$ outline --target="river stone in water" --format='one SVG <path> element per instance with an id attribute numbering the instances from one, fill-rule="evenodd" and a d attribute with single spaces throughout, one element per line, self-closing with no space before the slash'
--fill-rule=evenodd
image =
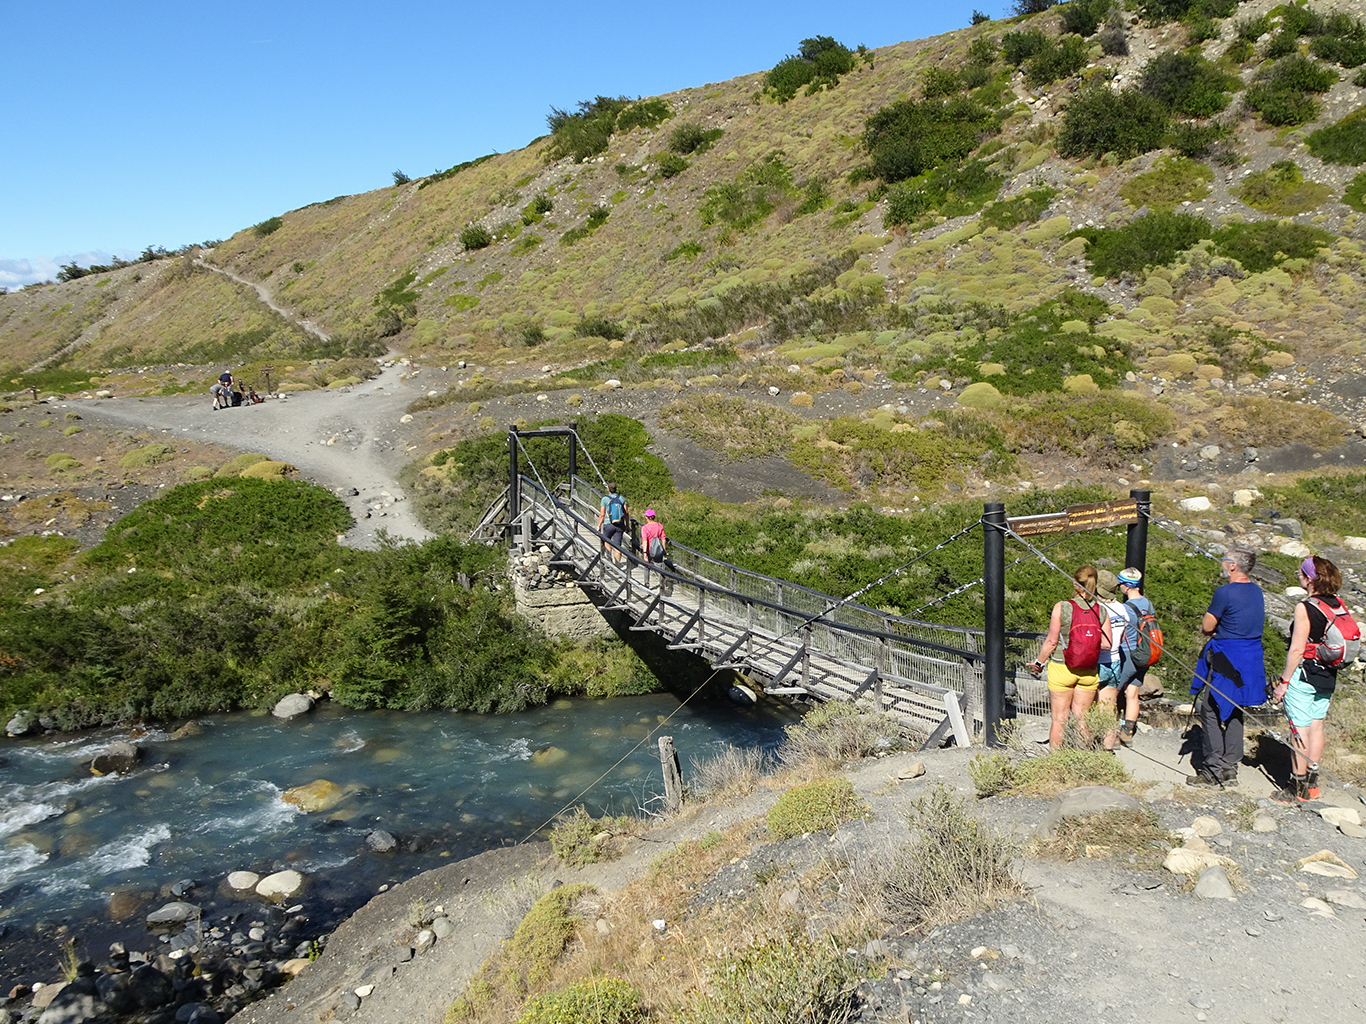
<path id="1" fill-rule="evenodd" d="M 546 766 L 554 764 L 562 760 L 567 756 L 567 752 L 560 748 L 551 745 L 538 750 L 533 754 L 531 759 L 533 763 L 539 766 Z"/>
<path id="2" fill-rule="evenodd" d="M 131 742 L 120 740 L 113 743 L 101 753 L 95 756 L 90 765 L 90 769 L 93 774 L 102 776 L 113 773 L 126 774 L 136 766 L 141 755 L 140 749 Z"/>
<path id="3" fill-rule="evenodd" d="M 1037 830 L 1042 839 L 1055 839 L 1057 825 L 1065 818 L 1095 814 L 1113 810 L 1140 810 L 1143 805 L 1137 798 L 1112 787 L 1104 786 L 1082 786 L 1066 791 L 1055 798 L 1047 814 Z"/>
<path id="4" fill-rule="evenodd" d="M 306 785 L 286 790 L 281 797 L 284 802 L 296 805 L 305 812 L 314 812 L 330 809 L 340 802 L 344 795 L 342 789 L 334 783 L 325 779 L 320 779 Z"/>
<path id="5" fill-rule="evenodd" d="M 369 849 L 378 852 L 387 852 L 393 850 L 397 844 L 392 834 L 384 830 L 377 829 L 368 834 L 366 838 L 366 844 Z"/>
<path id="6" fill-rule="evenodd" d="M 138 893 L 126 891 L 118 891 L 111 894 L 108 905 L 108 914 L 111 920 L 118 921 L 126 920 L 134 916 L 142 905 L 143 899 Z"/>
<path id="7" fill-rule="evenodd" d="M 288 898 L 296 894 L 301 890 L 304 880 L 303 875 L 297 871 L 291 870 L 285 870 L 265 877 L 258 884 L 255 890 L 257 894 L 265 898 L 275 900 Z"/>
<path id="8" fill-rule="evenodd" d="M 38 717 L 34 712 L 26 710 L 17 711 L 7 724 L 6 729 L 7 734 L 13 736 L 23 736 L 33 730 L 37 723 Z"/>
<path id="9" fill-rule="evenodd" d="M 192 904 L 180 900 L 166 904 L 146 916 L 147 925 L 157 925 L 183 923 L 198 915 L 200 909 Z"/>
<path id="10" fill-rule="evenodd" d="M 253 891 L 262 877 L 256 873 L 247 871 L 235 871 L 228 875 L 226 881 L 228 888 L 238 892 Z"/>
<path id="11" fill-rule="evenodd" d="M 309 712 L 313 709 L 315 702 L 313 698 L 307 694 L 295 693 L 284 697 L 275 705 L 272 711 L 272 716 L 283 719 L 289 719 Z"/>

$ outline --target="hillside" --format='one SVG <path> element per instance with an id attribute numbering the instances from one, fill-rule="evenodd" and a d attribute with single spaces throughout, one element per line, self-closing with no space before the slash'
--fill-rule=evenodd
<path id="1" fill-rule="evenodd" d="M 80 371 L 185 361 L 246 365 L 402 351 L 421 364 L 468 362 L 448 391 L 423 401 L 450 413 L 427 448 L 490 426 L 472 403 L 516 392 L 562 390 L 572 413 L 583 390 L 615 379 L 634 389 L 660 427 L 727 457 L 782 455 L 825 485 L 884 502 L 949 483 L 989 490 L 989 479 L 1045 482 L 1061 454 L 1088 472 L 1162 476 L 1162 451 L 1178 445 L 1167 479 L 1212 441 L 1232 450 L 1300 445 L 1353 465 L 1362 457 L 1349 438 L 1366 417 L 1360 336 L 1365 312 L 1360 124 L 1363 3 L 1293 9 L 1267 2 L 1144 3 L 1123 16 L 1092 0 L 1071 0 L 1048 11 L 848 56 L 849 71 L 780 103 L 763 71 L 622 106 L 600 96 L 527 147 L 371 193 L 327 199 L 244 229 L 214 248 L 0 297 L 0 331 L 12 380 L 37 366 L 84 386 Z M 596 154 L 580 137 L 606 116 L 615 129 Z M 682 387 L 701 388 L 687 408 L 667 405 Z M 241 280 L 262 287 L 286 315 L 276 314 Z M 773 387 L 782 397 L 768 406 L 748 400 Z"/>

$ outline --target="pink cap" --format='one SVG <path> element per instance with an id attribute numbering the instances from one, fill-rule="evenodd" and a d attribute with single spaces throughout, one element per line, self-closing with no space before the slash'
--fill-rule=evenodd
<path id="1" fill-rule="evenodd" d="M 651 509 L 647 509 L 644 513 L 645 517 L 650 518 L 654 517 L 656 515 L 655 510 Z"/>

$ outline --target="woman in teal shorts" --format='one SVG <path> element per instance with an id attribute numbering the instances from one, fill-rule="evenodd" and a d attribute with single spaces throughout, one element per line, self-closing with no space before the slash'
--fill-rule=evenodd
<path id="1" fill-rule="evenodd" d="M 1325 746 L 1325 720 L 1336 684 L 1337 668 L 1324 665 L 1314 657 L 1315 645 L 1323 639 L 1328 625 L 1326 610 L 1335 611 L 1343 606 L 1337 593 L 1342 584 L 1341 572 L 1331 561 L 1317 556 L 1304 559 L 1299 569 L 1300 583 L 1310 594 L 1295 608 L 1284 674 L 1272 693 L 1275 699 L 1284 701 L 1287 715 L 1300 736 L 1293 745 L 1292 788 L 1283 797 L 1300 801 L 1319 799 L 1320 792 L 1317 768 Z"/>

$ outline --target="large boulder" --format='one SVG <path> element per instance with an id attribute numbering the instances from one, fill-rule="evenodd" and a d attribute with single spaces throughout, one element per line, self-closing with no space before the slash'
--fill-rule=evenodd
<path id="1" fill-rule="evenodd" d="M 147 915 L 146 921 L 149 926 L 176 924 L 186 922 L 199 915 L 199 907 L 183 901 L 176 901 L 167 904 Z"/>
<path id="2" fill-rule="evenodd" d="M 6 726 L 6 734 L 12 736 L 22 736 L 34 731 L 38 728 L 38 716 L 30 710 L 20 710 L 10 719 Z"/>
<path id="3" fill-rule="evenodd" d="M 103 751 L 95 756 L 90 764 L 90 770 L 94 775 L 125 774 L 135 769 L 141 755 L 140 748 L 128 741 L 120 740 L 111 744 Z"/>
<path id="4" fill-rule="evenodd" d="M 307 694 L 295 693 L 284 697 L 275 705 L 272 711 L 273 716 L 282 719 L 288 719 L 308 713 L 313 709 L 315 702 L 313 698 Z"/>
<path id="5" fill-rule="evenodd" d="M 307 812 L 327 810 L 337 805 L 344 796 L 343 789 L 327 779 L 320 779 L 306 785 L 289 789 L 284 792 L 281 798 L 284 802 L 292 804 Z"/>
<path id="6" fill-rule="evenodd" d="M 281 900 L 289 898 L 295 895 L 302 889 L 304 882 L 304 877 L 300 872 L 293 870 L 285 870 L 266 876 L 256 886 L 256 893 L 264 898 L 275 900 Z"/>

